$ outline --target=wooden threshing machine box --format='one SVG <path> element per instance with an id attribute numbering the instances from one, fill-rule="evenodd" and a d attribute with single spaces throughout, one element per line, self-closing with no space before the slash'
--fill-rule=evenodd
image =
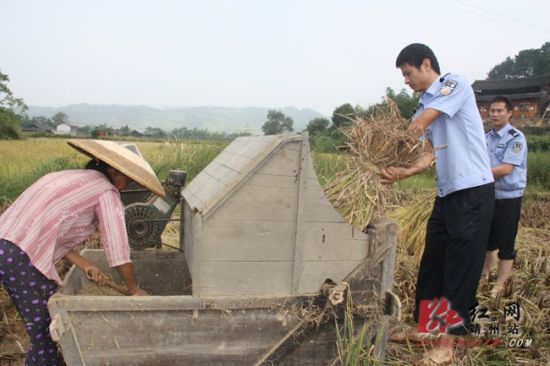
<path id="1" fill-rule="evenodd" d="M 344 285 L 357 309 L 380 309 L 376 313 L 353 311 L 353 322 L 359 330 L 366 323 L 369 330 L 364 340 L 373 344 L 375 358 L 383 359 L 388 321 L 396 306 L 395 296 L 391 294 L 396 246 L 396 225 L 387 219 L 376 220 L 364 231 L 351 227 L 336 211 L 326 198 L 317 179 L 310 156 L 307 135 L 283 135 L 237 138 L 182 190 L 180 238 L 181 251 L 153 249 L 133 251 L 132 256 L 141 286 L 153 296 L 141 297 L 83 296 L 78 291 L 87 281 L 82 272 L 73 267 L 66 277 L 64 289 L 50 299 L 48 306 L 53 320 L 50 328 L 53 338 L 59 343 L 67 365 L 336 365 L 338 361 L 336 326 L 330 318 L 342 310 L 343 303 L 334 307 L 328 302 L 335 289 Z M 109 270 L 102 250 L 85 250 L 82 254 L 97 263 L 116 280 L 120 281 L 116 271 Z"/>
<path id="2" fill-rule="evenodd" d="M 193 294 L 199 296 L 224 295 L 291 295 L 317 293 L 325 279 L 342 280 L 368 255 L 368 235 L 350 225 L 340 216 L 325 196 L 315 173 L 309 152 L 307 137 L 300 135 L 276 135 L 269 136 L 237 138 L 182 191 L 184 216 L 182 233 L 186 256 L 193 280 Z"/>

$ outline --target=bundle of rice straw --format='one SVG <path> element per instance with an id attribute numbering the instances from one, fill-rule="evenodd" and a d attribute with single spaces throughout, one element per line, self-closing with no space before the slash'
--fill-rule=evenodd
<path id="1" fill-rule="evenodd" d="M 434 201 L 436 194 L 431 190 L 427 191 L 419 192 L 415 194 L 413 199 L 405 205 L 390 213 L 390 217 L 396 221 L 399 227 L 398 236 L 398 242 L 400 247 L 404 250 L 406 254 L 413 257 L 419 261 L 423 251 L 426 235 L 426 231 L 427 223 L 432 211 Z"/>
<path id="2" fill-rule="evenodd" d="M 400 116 L 397 106 L 393 100 L 387 99 L 387 108 L 379 108 L 370 116 L 366 118 L 355 117 L 352 127 L 342 130 L 347 139 L 346 144 L 352 156 L 347 162 L 346 166 L 325 188 L 326 195 L 340 213 L 354 226 L 363 229 L 374 218 L 384 215 L 389 198 L 393 191 L 392 187 L 380 184 L 380 176 L 381 168 L 391 166 L 398 166 L 407 167 L 415 163 L 423 152 L 422 143 L 407 130 L 409 122 Z"/>

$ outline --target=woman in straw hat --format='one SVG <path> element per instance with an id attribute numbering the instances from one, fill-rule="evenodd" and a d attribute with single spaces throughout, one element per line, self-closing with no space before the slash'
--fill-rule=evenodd
<path id="1" fill-rule="evenodd" d="M 110 266 L 116 268 L 131 295 L 148 295 L 138 287 L 130 257 L 130 253 L 124 218 L 124 208 L 120 199 L 120 190 L 124 189 L 131 180 L 135 181 L 158 195 L 164 196 L 164 190 L 148 163 L 140 156 L 114 142 L 93 140 L 68 140 L 69 145 L 93 158 L 84 169 L 59 171 L 45 175 L 23 192 L 0 217 L 0 280 L 25 322 L 31 345 L 26 358 L 26 365 L 59 365 L 60 361 L 56 347 L 49 334 L 50 319 L 47 307 L 48 300 L 62 282 L 54 266 L 60 259 L 64 258 L 84 271 L 88 279 L 104 285 L 106 277 L 96 265 L 74 251 L 75 247 L 98 228 L 105 253 Z"/>

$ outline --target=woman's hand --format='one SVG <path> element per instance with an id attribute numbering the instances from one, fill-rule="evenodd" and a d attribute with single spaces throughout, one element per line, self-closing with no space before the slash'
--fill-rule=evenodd
<path id="1" fill-rule="evenodd" d="M 84 274 L 85 272 L 87 278 L 92 281 L 98 283 L 98 284 L 103 286 L 106 284 L 106 280 L 108 279 L 107 275 L 104 274 L 94 263 L 90 264 L 85 268 L 84 269 Z"/>
<path id="2" fill-rule="evenodd" d="M 133 296 L 148 296 L 148 294 L 145 290 L 138 288 L 134 289 L 136 290 L 130 292 L 130 295 Z"/>

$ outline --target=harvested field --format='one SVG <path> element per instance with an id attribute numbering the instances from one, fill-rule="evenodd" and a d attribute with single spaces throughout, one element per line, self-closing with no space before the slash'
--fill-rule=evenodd
<path id="1" fill-rule="evenodd" d="M 523 326 L 525 333 L 533 339 L 533 344 L 528 349 L 516 349 L 501 345 L 496 348 L 485 346 L 477 346 L 459 350 L 456 365 L 550 365 L 550 313 L 550 263 L 549 256 L 550 228 L 548 224 L 550 200 L 538 196 L 534 199 L 526 198 L 523 205 L 521 227 L 517 242 L 518 256 L 514 269 L 513 278 L 501 303 L 518 300 L 526 313 Z M 422 230 L 424 217 L 416 217 L 417 224 L 410 226 L 417 229 L 416 237 L 402 225 L 400 234 L 402 238 L 397 257 L 394 289 L 401 299 L 403 319 L 404 323 L 411 322 L 411 314 L 414 298 L 418 259 L 422 249 Z M 2 317 L 0 321 L 0 365 L 20 365 L 28 344 L 24 326 L 5 292 L 0 289 L 0 309 Z M 388 365 L 410 365 L 412 359 L 422 354 L 422 348 L 412 345 L 400 345 L 388 343 L 386 360 Z M 395 204 L 401 206 L 412 215 L 424 212 L 419 206 L 432 206 L 421 189 L 412 191 L 395 192 L 397 200 Z M 330 181 L 345 163 L 346 157 L 333 155 L 318 155 L 316 163 L 320 180 L 323 184 Z M 179 237 L 177 224 L 171 222 L 163 235 L 163 242 L 176 245 Z M 490 308 L 501 305 L 492 304 L 484 295 L 488 288 L 486 284 L 482 284 L 479 293 L 483 304 Z M 86 241 L 82 246 L 93 248 L 100 248 L 97 235 Z M 68 268 L 62 262 L 57 268 L 64 274 Z M 175 158 L 180 148 L 173 147 Z M 6 208 L 7 204 L 0 208 L 0 214 Z M 322 174 L 320 168 L 324 169 Z"/>
<path id="2" fill-rule="evenodd" d="M 471 347 L 459 347 L 457 353 L 457 361 L 452 365 L 550 365 L 550 283 L 550 269 L 549 254 L 550 230 L 523 227 L 520 231 L 517 240 L 518 255 L 512 274 L 512 279 L 508 285 L 504 298 L 501 298 L 500 303 L 496 303 L 487 296 L 490 288 L 490 283 L 481 283 L 478 292 L 478 299 L 481 305 L 497 313 L 507 304 L 515 302 L 519 303 L 525 316 L 520 324 L 522 334 L 516 338 L 532 339 L 532 345 L 527 348 L 513 348 L 508 346 L 512 338 L 508 335 L 495 336 L 484 338 L 472 336 L 466 340 Z M 414 306 L 415 286 L 418 269 L 417 259 L 407 253 L 406 248 L 399 248 L 397 269 L 395 275 L 395 292 L 402 301 L 403 322 L 413 325 L 412 312 Z M 412 360 L 421 356 L 425 350 L 420 346 L 411 344 L 405 345 L 388 342 L 386 360 L 388 365 L 410 365 Z M 489 341 L 497 337 L 502 343 L 496 347 L 479 343 Z M 500 319 L 504 331 L 507 324 Z"/>

